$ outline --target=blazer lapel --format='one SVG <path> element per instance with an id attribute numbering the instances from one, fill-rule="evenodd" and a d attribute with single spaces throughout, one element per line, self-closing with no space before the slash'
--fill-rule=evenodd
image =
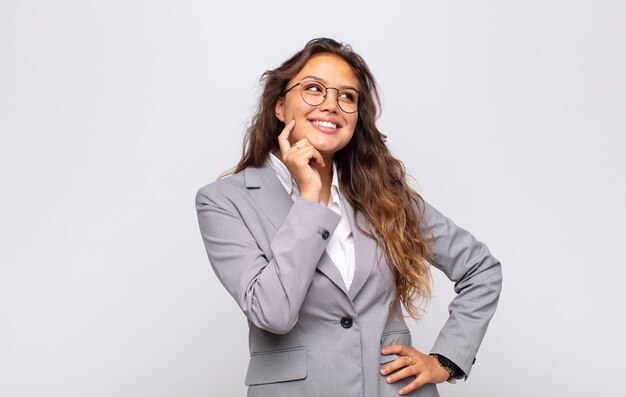
<path id="1" fill-rule="evenodd" d="M 357 225 L 363 225 L 367 227 L 368 223 L 362 213 L 357 212 L 355 220 L 353 207 L 349 205 L 347 201 L 342 196 L 342 205 L 346 210 L 347 215 L 351 225 L 355 248 L 355 272 L 353 280 L 349 289 L 349 296 L 353 301 L 364 285 L 373 269 L 374 265 L 377 261 L 378 250 L 376 241 L 362 232 Z"/>
<path id="2" fill-rule="evenodd" d="M 278 179 L 273 169 L 269 165 L 266 161 L 261 167 L 257 168 L 252 167 L 244 169 L 244 184 L 259 206 L 263 211 L 274 226 L 279 229 L 287 215 L 293 204 L 293 201 L 283 186 Z"/>
<path id="3" fill-rule="evenodd" d="M 279 229 L 290 210 L 293 204 L 293 200 L 278 179 L 273 169 L 265 162 L 260 168 L 251 167 L 244 169 L 244 184 L 248 191 L 273 225 Z M 317 266 L 318 269 L 352 299 L 363 285 L 370 273 L 374 260 L 374 255 L 370 255 L 375 244 L 371 244 L 372 240 L 356 229 L 353 218 L 352 209 L 344 199 L 341 206 L 345 206 L 352 227 L 356 251 L 355 256 L 356 266 L 355 275 L 349 291 L 348 291 L 339 270 L 325 250 Z M 371 264 L 365 264 L 364 259 L 370 260 Z M 362 270 L 363 264 L 370 270 Z M 358 253 L 363 249 L 368 252 Z M 354 288 L 358 285 L 358 289 Z"/>
<path id="4" fill-rule="evenodd" d="M 342 290 L 345 294 L 349 296 L 349 292 L 341 275 L 336 265 L 325 250 L 316 268 L 321 272 Z"/>

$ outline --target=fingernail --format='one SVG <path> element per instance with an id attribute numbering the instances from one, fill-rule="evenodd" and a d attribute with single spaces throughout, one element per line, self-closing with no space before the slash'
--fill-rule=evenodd
<path id="1" fill-rule="evenodd" d="M 387 377 L 386 379 L 387 383 L 391 383 L 392 379 L 392 377 Z"/>
<path id="2" fill-rule="evenodd" d="M 381 369 L 380 372 L 383 376 L 384 375 L 387 373 L 386 369 Z"/>

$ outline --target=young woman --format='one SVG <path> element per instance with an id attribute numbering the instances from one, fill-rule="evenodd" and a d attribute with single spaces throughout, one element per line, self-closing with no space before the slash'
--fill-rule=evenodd
<path id="1" fill-rule="evenodd" d="M 404 168 L 391 154 L 374 122 L 380 106 L 375 81 L 365 62 L 349 46 L 325 38 L 313 40 L 279 67 L 263 74 L 264 91 L 246 136 L 243 155 L 232 175 L 201 188 L 197 196 L 198 221 L 212 268 L 248 318 L 250 359 L 246 380 L 249 397 L 340 396 L 438 396 L 435 384 L 468 376 L 501 290 L 501 264 L 489 253 L 488 248 L 428 204 L 407 184 Z M 443 271 L 455 284 L 456 296 L 450 304 L 450 316 L 428 355 L 411 347 L 411 337 L 402 315 L 401 304 L 413 318 L 419 318 L 417 304 L 430 297 L 430 264 Z"/>

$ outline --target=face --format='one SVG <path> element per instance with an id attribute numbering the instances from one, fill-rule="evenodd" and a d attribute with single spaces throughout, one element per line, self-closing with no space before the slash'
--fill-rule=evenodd
<path id="1" fill-rule="evenodd" d="M 334 89 L 329 89 L 325 100 L 319 106 L 311 106 L 304 101 L 301 95 L 302 86 L 296 86 L 277 101 L 275 112 L 278 119 L 286 124 L 293 120 L 297 121 L 289 137 L 291 145 L 305 137 L 326 159 L 332 159 L 333 154 L 347 145 L 354 133 L 358 117 L 358 111 L 354 113 L 346 113 L 339 106 L 337 100 L 338 91 Z M 313 57 L 307 62 L 299 73 L 291 79 L 287 87 L 291 87 L 304 80 L 321 82 L 326 87 L 334 87 L 340 90 L 347 88 L 360 89 L 358 81 L 351 67 L 343 58 L 330 54 L 320 54 Z"/>

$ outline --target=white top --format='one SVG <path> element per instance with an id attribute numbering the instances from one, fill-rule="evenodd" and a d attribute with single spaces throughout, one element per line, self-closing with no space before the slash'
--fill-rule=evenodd
<path id="1" fill-rule="evenodd" d="M 341 216 L 340 220 L 334 232 L 331 236 L 326 247 L 326 251 L 338 269 L 348 290 L 354 277 L 355 267 L 355 254 L 354 241 L 351 226 L 344 208 L 341 204 L 342 195 L 339 189 L 336 165 L 333 162 L 333 175 L 331 185 L 331 193 L 328 205 L 327 207 Z M 270 165 L 276 174 L 279 180 L 294 201 L 299 195 L 299 190 L 297 185 L 293 180 L 289 171 L 282 161 L 273 154 L 271 152 L 269 158 Z"/>

